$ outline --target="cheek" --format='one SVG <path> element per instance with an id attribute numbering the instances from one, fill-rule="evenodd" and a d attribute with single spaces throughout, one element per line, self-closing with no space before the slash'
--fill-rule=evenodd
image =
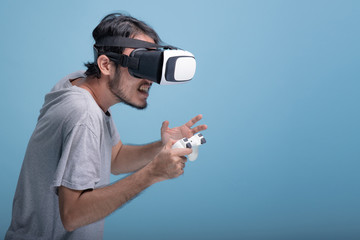
<path id="1" fill-rule="evenodd" d="M 137 90 L 137 86 L 139 82 L 140 79 L 134 77 L 130 75 L 127 68 L 122 68 L 121 66 L 121 75 L 120 88 L 123 90 L 128 91 L 132 91 Z"/>

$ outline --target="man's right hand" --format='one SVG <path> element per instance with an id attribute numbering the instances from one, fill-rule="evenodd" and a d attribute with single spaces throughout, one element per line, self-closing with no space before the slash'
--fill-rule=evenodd
<path id="1" fill-rule="evenodd" d="M 156 177 L 156 181 L 161 181 L 178 177 L 184 173 L 184 169 L 187 158 L 184 156 L 192 153 L 192 149 L 186 148 L 178 148 L 172 149 L 173 144 L 177 141 L 171 139 L 156 156 L 152 162 L 150 162 L 148 166 L 150 170 L 152 176 Z"/>
<path id="2" fill-rule="evenodd" d="M 187 160 L 185 155 L 191 154 L 192 150 L 187 148 L 181 148 L 171 149 L 176 140 L 171 140 L 161 150 L 150 163 L 143 168 L 129 176 L 106 187 L 89 190 L 73 190 L 63 186 L 59 187 L 59 208 L 61 217 L 64 227 L 67 231 L 72 231 L 80 227 L 94 222 L 104 218 L 124 204 L 134 198 L 139 193 L 156 182 L 177 177 L 184 173 L 183 169 Z"/>

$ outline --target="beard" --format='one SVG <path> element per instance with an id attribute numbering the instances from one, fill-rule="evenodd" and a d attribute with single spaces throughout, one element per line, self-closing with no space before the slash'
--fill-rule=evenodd
<path id="1" fill-rule="evenodd" d="M 114 97 L 116 97 L 119 102 L 122 102 L 127 105 L 140 110 L 145 109 L 147 106 L 147 102 L 144 102 L 146 103 L 142 105 L 138 105 L 130 101 L 130 97 L 126 95 L 124 90 L 121 86 L 119 89 L 119 87 L 121 84 L 121 78 L 120 67 L 117 67 L 116 70 L 114 77 L 108 82 L 108 89 L 110 90 Z"/>

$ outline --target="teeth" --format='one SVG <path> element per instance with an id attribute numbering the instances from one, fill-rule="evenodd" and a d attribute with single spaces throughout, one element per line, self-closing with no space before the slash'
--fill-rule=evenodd
<path id="1" fill-rule="evenodd" d="M 146 85 L 141 85 L 143 86 L 140 86 L 139 90 L 147 93 L 149 90 L 150 86 Z"/>

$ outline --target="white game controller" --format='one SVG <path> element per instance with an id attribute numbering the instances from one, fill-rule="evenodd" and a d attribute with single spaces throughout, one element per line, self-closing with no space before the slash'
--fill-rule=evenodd
<path id="1" fill-rule="evenodd" d="M 195 161 L 197 159 L 198 155 L 198 147 L 203 144 L 207 142 L 201 133 L 197 133 L 199 134 L 196 134 L 192 137 L 188 139 L 189 138 L 184 138 L 180 140 L 179 140 L 174 144 L 172 148 L 192 148 L 192 153 L 188 155 L 188 159 L 191 161 Z"/>

